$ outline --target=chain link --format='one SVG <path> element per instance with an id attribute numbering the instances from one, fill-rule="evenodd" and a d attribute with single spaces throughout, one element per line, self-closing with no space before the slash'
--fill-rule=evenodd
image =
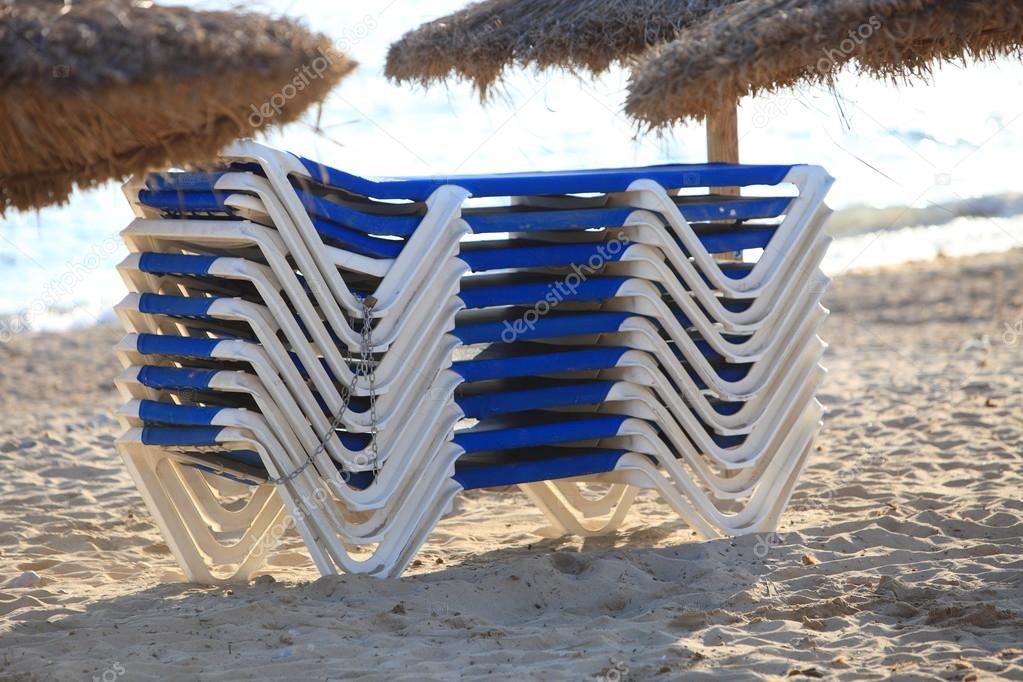
<path id="1" fill-rule="evenodd" d="M 374 477 L 379 473 L 379 458 L 377 438 L 378 432 L 378 421 L 376 407 L 376 381 L 375 372 L 376 366 L 371 354 L 373 325 L 371 315 L 377 301 L 373 296 L 363 299 L 364 324 L 362 330 L 361 359 L 361 370 L 367 378 L 369 391 L 370 413 L 370 432 L 371 436 L 370 445 Z"/>
<path id="2" fill-rule="evenodd" d="M 331 438 L 335 437 L 338 429 L 349 406 L 360 377 L 365 376 L 368 382 L 370 407 L 370 446 L 374 475 L 379 473 L 377 434 L 378 430 L 377 423 L 375 377 L 375 363 L 372 357 L 372 334 L 373 328 L 372 313 L 377 301 L 374 297 L 368 296 L 362 300 L 363 323 L 359 353 L 359 359 L 356 365 L 351 385 L 343 385 L 341 391 L 341 405 L 330 421 L 327 433 L 320 438 L 317 448 L 297 469 L 279 478 L 269 477 L 268 481 L 275 485 L 282 485 L 293 481 L 315 463 L 314 461 L 325 449 Z M 342 477 L 347 481 L 349 474 L 346 470 Z"/>

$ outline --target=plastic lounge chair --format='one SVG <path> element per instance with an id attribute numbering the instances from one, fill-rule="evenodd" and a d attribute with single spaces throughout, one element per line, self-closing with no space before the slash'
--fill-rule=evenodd
<path id="1" fill-rule="evenodd" d="M 280 534 L 264 522 L 290 516 L 319 571 L 399 575 L 461 490 L 518 484 L 558 531 L 586 535 L 610 532 L 622 524 L 639 488 L 655 488 L 689 526 L 706 537 L 774 529 L 812 449 L 823 408 L 812 398 L 824 375 L 817 331 L 828 312 L 819 304 L 828 281 L 817 269 L 830 240 L 822 231 L 829 176 L 809 166 L 670 165 L 633 169 L 370 180 L 249 142 L 233 145 L 220 169 L 207 173 L 150 175 L 125 187 L 138 218 L 123 234 L 132 254 L 118 267 L 131 293 L 116 309 L 129 335 L 116 349 L 126 369 L 116 383 L 128 402 L 118 412 L 129 431 L 118 446 L 186 574 L 204 582 L 249 576 Z M 795 197 L 728 197 L 706 193 L 709 186 L 794 186 Z M 754 249 L 753 261 L 720 258 Z M 602 486 L 600 495 L 580 492 L 583 486 Z"/>
<path id="2" fill-rule="evenodd" d="M 191 321 L 208 319 L 243 320 L 254 329 L 255 339 L 270 356 L 270 363 L 282 374 L 292 393 L 308 410 L 307 416 L 312 418 L 319 407 L 312 398 L 294 362 L 277 338 L 273 323 L 259 306 L 236 299 L 214 298 L 192 298 L 149 294 L 131 295 L 115 309 L 130 330 L 143 332 L 154 331 L 151 321 L 154 316 L 166 316 L 183 318 Z M 614 336 L 621 329 L 647 330 L 645 339 L 656 353 L 659 349 L 662 355 L 672 354 L 671 349 L 658 337 L 651 332 L 649 323 L 627 314 L 611 313 L 584 313 L 540 320 L 530 335 L 534 338 L 555 337 L 581 333 L 604 333 Z M 505 327 L 494 320 L 456 328 L 455 333 L 463 342 L 497 341 Z M 699 365 L 694 370 L 702 377 L 710 375 L 722 382 L 720 375 L 713 370 L 702 372 Z M 743 379 L 758 371 L 756 366 Z M 339 402 L 340 398 L 335 391 L 333 401 Z M 698 360 L 706 361 L 702 354 Z"/>
<path id="3" fill-rule="evenodd" d="M 558 216 L 562 213 L 566 214 L 569 218 L 576 230 L 608 225 L 607 220 L 613 220 L 612 225 L 622 220 L 621 209 L 605 209 L 601 211 L 545 211 L 530 215 L 528 228 L 534 230 L 543 228 L 556 229 L 565 229 L 566 224 L 564 219 L 559 220 Z M 774 199 L 775 211 L 779 210 L 778 206 L 784 206 L 786 210 L 790 212 L 790 218 L 798 218 L 794 221 L 800 225 L 813 224 L 814 230 L 796 230 L 805 236 L 805 232 L 815 236 L 826 215 L 826 209 L 815 212 L 810 219 L 806 219 L 807 206 L 820 206 L 819 197 L 823 196 L 826 187 L 818 187 L 821 183 L 808 182 L 815 191 L 807 191 L 812 196 L 790 200 L 786 199 L 782 201 Z M 305 210 L 309 205 L 318 206 L 329 204 L 329 202 L 310 200 L 300 193 L 298 197 L 287 196 L 282 198 L 293 198 L 303 207 L 300 211 L 294 204 L 290 205 L 293 217 L 307 224 L 304 229 L 306 235 L 313 253 L 319 255 L 323 253 L 323 243 Z M 511 213 L 504 215 L 492 211 L 489 215 L 474 217 L 470 224 L 476 229 L 483 231 L 509 230 L 515 227 L 514 220 L 519 217 L 520 213 Z M 230 180 L 237 177 L 237 172 L 215 175 L 210 175 L 205 183 L 192 180 L 188 183 L 176 183 L 171 179 L 162 179 L 158 186 L 165 188 L 178 189 L 183 186 L 188 187 L 211 188 L 217 186 L 228 185 L 227 190 L 232 188 Z M 792 248 L 792 244 L 784 241 L 782 233 L 787 234 L 791 229 L 786 230 L 783 226 L 775 231 L 775 238 L 771 239 L 769 244 L 765 244 L 765 260 L 771 260 L 768 253 L 794 254 L 801 255 L 806 249 Z M 635 240 L 639 235 L 650 233 L 653 225 L 658 224 L 652 213 L 640 211 L 651 218 L 643 219 L 638 213 L 636 217 L 626 218 L 625 223 L 631 222 L 631 228 L 646 226 L 646 230 L 632 229 L 632 235 Z M 155 202 L 157 206 L 171 207 L 183 197 L 196 196 L 192 193 L 168 191 L 149 193 L 154 195 L 163 194 L 164 203 Z M 720 270 L 719 266 L 705 249 L 697 245 L 695 252 L 698 256 L 698 261 L 704 264 L 708 264 L 715 270 Z M 398 219 L 403 229 L 394 229 L 391 233 L 406 234 L 415 234 L 414 230 L 409 230 L 407 223 L 408 216 L 399 216 Z M 722 202 L 717 212 L 723 216 L 744 215 L 733 208 L 727 208 L 727 202 Z M 748 296 L 755 295 L 755 291 L 748 288 L 735 289 L 732 293 Z M 634 177 L 638 177 L 645 171 L 653 172 L 661 169 L 636 169 L 628 171 Z M 742 279 L 747 280 L 754 276 L 754 271 L 762 270 L 760 262 Z M 350 216 L 358 214 L 351 211 L 345 211 L 340 220 L 351 223 Z M 691 230 L 685 230 L 691 243 L 698 238 Z M 505 178 L 504 183 L 509 186 L 509 191 L 514 191 L 514 182 Z M 320 263 L 327 273 L 337 265 L 331 264 L 324 264 Z M 663 246 L 675 240 L 660 238 L 657 242 Z M 386 222 L 386 218 L 375 218 L 375 225 Z M 795 175 L 806 174 L 804 168 L 800 167 L 800 171 L 794 171 Z M 487 178 L 468 178 L 467 182 L 484 180 Z M 704 305 L 710 305 L 709 298 L 704 295 L 703 299 Z M 552 182 L 558 178 L 559 174 L 550 174 Z M 676 267 L 681 267 L 679 258 L 675 258 Z M 704 211 L 702 215 L 713 215 L 713 211 Z M 393 247 L 395 242 L 380 242 Z M 183 177 L 194 178 L 195 174 L 189 174 Z M 761 200 L 761 203 L 769 203 L 773 200 Z M 214 204 L 203 208 L 217 208 Z M 698 288 L 701 294 L 706 294 L 705 290 Z M 269 180 L 274 181 L 272 172 Z M 824 186 L 831 181 L 823 181 Z M 326 225 L 323 221 L 316 225 Z M 263 179 L 258 177 L 254 183 Z M 325 210 L 321 213 L 329 213 L 329 210 Z M 762 233 L 766 228 L 759 228 Z M 494 218 L 499 219 L 495 225 Z M 741 167 L 735 167 L 741 170 L 746 170 Z M 728 321 L 725 315 L 723 321 Z M 738 281 L 730 278 L 729 281 Z M 438 189 L 443 185 L 437 185 Z M 220 203 L 224 203 L 221 198 Z M 726 285 L 725 290 L 729 290 Z"/>
<path id="4" fill-rule="evenodd" d="M 218 499 L 237 500 L 239 493 L 248 489 L 266 474 L 258 450 L 261 446 L 243 434 L 226 429 L 175 429 L 172 439 L 166 429 L 132 428 L 117 440 L 117 447 L 172 553 L 190 581 L 210 584 L 247 579 L 265 561 L 266 555 L 281 539 L 274 536 L 274 529 L 280 527 L 287 513 L 281 499 L 292 495 L 287 488 L 265 485 L 256 488 L 242 507 L 222 505 Z M 292 522 L 300 533 L 314 562 L 323 575 L 334 572 L 331 562 L 322 555 L 314 538 L 300 516 L 292 514 Z M 203 455 L 202 450 L 214 444 L 238 459 L 230 469 L 225 469 L 218 460 Z M 168 452 L 168 445 L 177 449 Z"/>
<path id="5" fill-rule="evenodd" d="M 628 442 L 640 446 L 642 452 L 655 458 L 662 467 L 667 467 L 674 484 L 682 489 L 690 500 L 694 501 L 701 514 L 710 517 L 713 524 L 731 533 L 743 532 L 747 526 L 758 527 L 772 511 L 769 503 L 775 487 L 788 485 L 794 466 L 804 455 L 788 456 L 781 463 L 786 468 L 757 491 L 744 510 L 730 516 L 716 511 L 703 492 L 689 480 L 687 473 L 679 467 L 670 451 L 661 444 L 655 432 L 643 421 L 616 416 L 584 417 L 574 420 L 559 420 L 530 424 L 524 418 L 494 425 L 482 425 L 455 437 L 453 454 L 456 459 L 468 454 L 492 450 L 495 445 L 513 448 L 536 447 L 544 443 L 591 439 L 595 435 L 602 436 L 610 443 Z M 368 540 L 377 544 L 375 555 L 387 552 L 383 549 L 401 532 L 400 518 L 407 508 L 417 509 L 430 507 L 431 499 L 429 489 L 436 487 L 431 483 L 449 475 L 451 466 L 447 463 L 428 472 L 420 472 L 414 492 L 417 496 L 394 508 L 399 521 L 391 525 L 386 533 Z M 153 415 L 157 420 L 171 420 L 168 414 L 184 411 L 188 413 L 185 421 L 190 422 L 197 417 L 194 408 L 166 405 Z M 335 543 L 330 551 L 346 570 L 352 570 L 351 558 Z M 806 418 L 815 423 L 820 414 L 819 409 L 807 413 Z M 786 441 L 799 438 L 799 431 L 794 431 Z M 812 437 L 812 432 L 804 435 L 800 445 Z M 794 442 L 796 454 L 806 451 Z M 321 535 L 320 542 L 332 543 Z M 209 420 L 219 419 L 217 415 L 210 415 Z"/>
<path id="6" fill-rule="evenodd" d="M 467 399 L 461 402 L 456 401 L 458 408 L 462 411 L 452 414 L 449 410 L 447 419 L 443 420 L 446 429 L 451 429 L 457 421 L 466 416 L 486 416 L 494 414 L 492 405 L 496 402 L 508 405 L 517 403 L 524 405 L 537 405 L 550 398 L 542 393 L 533 392 L 529 395 L 516 397 L 513 392 L 505 396 L 489 396 L 476 396 L 475 400 Z M 217 349 L 240 345 L 238 341 L 220 342 L 212 346 L 206 340 L 156 337 L 146 337 L 143 345 L 138 338 L 133 342 L 144 349 L 148 346 L 155 346 L 154 350 L 179 354 L 183 357 L 200 357 L 218 355 Z M 514 363 L 507 360 L 482 360 L 477 363 L 472 361 L 464 362 L 465 368 L 458 368 L 462 373 L 483 382 L 491 381 L 500 376 L 510 376 L 514 373 L 509 367 Z M 729 450 L 721 449 L 710 453 L 724 466 L 747 466 L 755 461 L 753 453 L 757 443 L 764 443 L 763 439 L 749 441 L 747 449 Z M 681 414 L 685 420 L 680 422 L 688 429 L 687 434 L 708 446 L 707 450 L 714 450 L 709 439 L 699 440 L 699 423 L 693 415 L 681 409 L 671 415 Z M 521 358 L 517 363 L 523 366 L 518 372 L 520 376 L 525 376 L 531 366 L 534 372 L 545 367 L 549 369 L 553 355 L 548 355 L 535 358 Z M 197 378 L 201 385 L 195 386 L 184 385 L 180 388 L 200 390 L 205 387 L 201 383 L 208 381 L 208 373 L 200 373 Z M 635 395 L 638 387 L 630 391 L 622 385 L 614 396 L 609 392 L 606 397 L 622 397 L 630 394 Z M 566 363 L 565 367 L 571 370 L 610 364 L 606 362 L 587 365 Z M 407 445 L 401 452 L 405 457 L 398 466 L 402 469 L 406 468 L 411 445 Z M 812 381 L 802 380 L 803 391 L 812 390 L 820 376 Z M 599 353 L 570 351 L 564 356 L 595 355 Z M 472 365 L 491 365 L 489 374 Z M 651 399 L 647 409 L 656 409 L 659 402 Z M 307 435 L 305 442 L 307 451 L 314 438 Z M 217 372 L 222 378 L 237 373 L 233 372 Z M 422 432 L 418 428 L 412 430 L 416 437 L 422 438 Z M 777 425 L 773 422 L 764 425 L 764 429 L 771 429 Z M 201 351 L 187 350 L 187 346 L 199 346 Z M 602 353 L 613 360 L 617 353 Z M 458 382 L 454 382 L 448 391 L 452 393 Z M 461 381 L 462 377 L 454 372 L 449 372 Z M 676 438 L 683 438 L 676 428 Z M 556 407 L 558 403 L 549 403 L 550 407 Z M 220 356 L 227 355 L 221 349 Z M 244 357 L 240 353 L 232 357 Z M 774 419 L 782 419 L 781 414 Z M 502 363 L 505 367 L 496 367 Z"/>

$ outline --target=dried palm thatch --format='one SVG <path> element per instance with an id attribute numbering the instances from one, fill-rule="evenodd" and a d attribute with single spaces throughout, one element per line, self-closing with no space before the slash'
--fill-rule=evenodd
<path id="1" fill-rule="evenodd" d="M 246 13 L 193 11 L 183 8 L 166 8 L 134 0 L 0 0 L 0 213 L 9 208 L 28 209 L 66 200 L 75 185 L 83 188 L 155 167 L 208 162 L 225 144 L 269 126 L 288 123 L 326 95 L 356 64 L 335 50 L 326 37 L 309 32 L 292 21 Z"/>
<path id="2" fill-rule="evenodd" d="M 928 75 L 935 64 L 944 61 L 992 58 L 1020 54 L 1023 49 L 1023 1 L 948 0 L 748 0 L 715 12 L 671 43 L 650 52 L 634 70 L 626 107 L 628 113 L 651 127 L 666 126 L 679 121 L 706 118 L 725 102 L 802 83 L 830 83 L 842 68 L 852 62 L 863 72 L 879 77 L 901 79 Z"/>
<path id="3" fill-rule="evenodd" d="M 626 61 L 655 45 L 672 39 L 712 9 L 732 4 L 738 0 L 636 0 L 629 2 L 609 2 L 605 0 L 486 0 L 424 25 L 404 36 L 390 47 L 385 73 L 392 79 L 428 85 L 452 77 L 470 80 L 483 98 L 510 66 L 533 66 L 541 70 L 553 67 L 599 73 L 608 69 L 613 63 Z"/>

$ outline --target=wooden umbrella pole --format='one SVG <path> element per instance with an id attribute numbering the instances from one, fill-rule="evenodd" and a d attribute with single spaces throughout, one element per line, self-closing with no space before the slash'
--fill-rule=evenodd
<path id="1" fill-rule="evenodd" d="M 707 154 L 709 162 L 738 164 L 739 160 L 738 127 L 738 106 L 736 102 L 728 106 L 724 106 L 707 119 Z M 740 187 L 718 187 L 710 188 L 712 192 L 723 195 L 740 196 Z M 734 260 L 742 260 L 742 252 L 737 252 L 733 254 L 715 254 L 715 261 L 730 262 Z M 732 470 L 725 474 L 725 478 L 732 478 L 738 475 L 738 470 Z"/>
<path id="2" fill-rule="evenodd" d="M 735 164 L 739 163 L 738 132 L 738 111 L 737 102 L 727 106 L 723 106 L 707 119 L 707 154 L 709 162 L 731 163 Z M 712 192 L 723 195 L 739 196 L 741 192 L 739 187 L 718 187 L 710 188 Z M 731 261 L 737 254 L 718 254 L 715 260 Z"/>
<path id="3" fill-rule="evenodd" d="M 735 164 L 739 163 L 738 132 L 738 115 L 737 102 L 728 106 L 724 106 L 713 115 L 708 117 L 707 128 L 707 149 L 708 161 Z M 739 187 L 731 188 L 716 188 L 713 190 L 721 194 L 740 195 Z"/>

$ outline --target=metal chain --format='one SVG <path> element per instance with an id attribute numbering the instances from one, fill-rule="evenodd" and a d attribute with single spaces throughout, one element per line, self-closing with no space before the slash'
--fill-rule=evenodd
<path id="1" fill-rule="evenodd" d="M 362 332 L 361 357 L 362 372 L 364 372 L 368 381 L 370 408 L 370 433 L 371 437 L 370 446 L 372 458 L 374 477 L 379 473 L 379 458 L 377 438 L 378 432 L 378 422 L 376 406 L 375 372 L 376 366 L 371 354 L 373 325 L 371 314 L 377 302 L 375 297 L 369 296 L 362 300 L 364 321 Z"/>
<path id="2" fill-rule="evenodd" d="M 372 359 L 372 321 L 371 316 L 377 300 L 370 296 L 362 300 L 363 311 L 363 323 L 359 353 L 359 360 L 354 371 L 351 386 L 343 385 L 341 391 L 341 406 L 330 421 L 327 433 L 320 438 L 317 448 L 297 469 L 279 478 L 268 477 L 270 484 L 281 485 L 293 481 L 315 463 L 314 461 L 325 449 L 331 438 L 335 437 L 344 415 L 348 409 L 357 384 L 361 376 L 365 375 L 369 381 L 371 433 L 371 448 L 374 474 L 379 473 L 377 437 L 377 422 L 375 380 L 375 365 Z M 345 471 L 343 476 L 346 481 L 349 473 Z"/>

